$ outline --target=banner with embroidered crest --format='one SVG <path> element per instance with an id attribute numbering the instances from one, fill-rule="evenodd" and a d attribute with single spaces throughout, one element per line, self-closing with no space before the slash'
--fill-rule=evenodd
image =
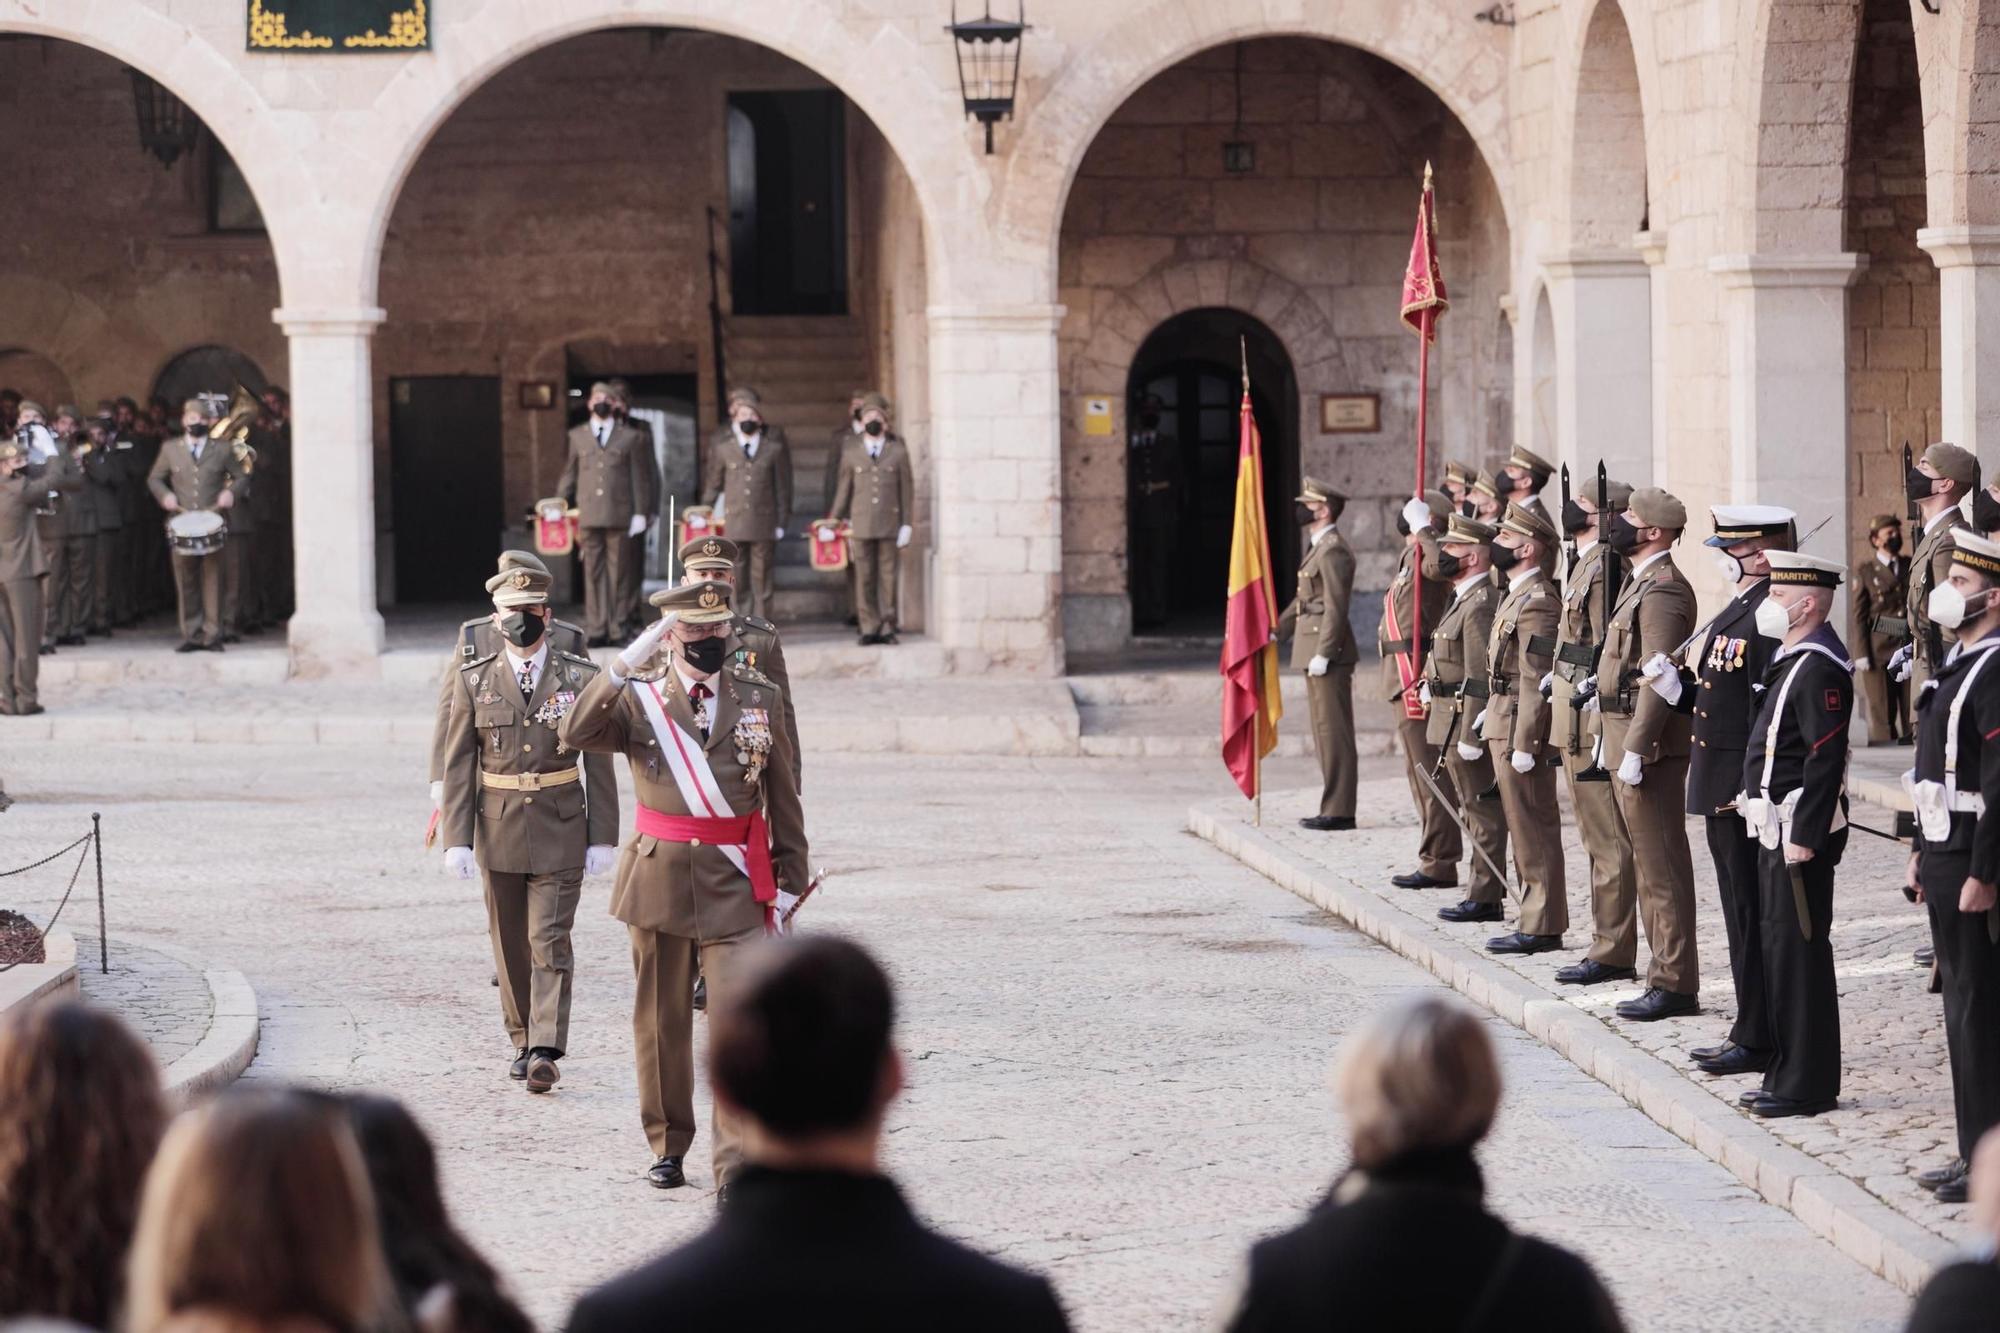
<path id="1" fill-rule="evenodd" d="M 676 549 L 695 539 L 706 536 L 726 536 L 725 524 L 710 506 L 690 506 L 681 513 Z"/>
<path id="2" fill-rule="evenodd" d="M 572 509 L 559 497 L 550 497 L 536 501 L 534 508 L 534 534 L 537 553 L 544 555 L 568 555 L 574 547 L 578 523 L 579 511 Z"/>
<path id="3" fill-rule="evenodd" d="M 850 563 L 849 544 L 850 525 L 843 521 L 824 519 L 813 523 L 808 531 L 811 568 L 833 573 L 847 569 Z"/>

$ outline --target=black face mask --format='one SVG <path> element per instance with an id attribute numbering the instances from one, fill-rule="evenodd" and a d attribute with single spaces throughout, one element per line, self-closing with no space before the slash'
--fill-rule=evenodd
<path id="1" fill-rule="evenodd" d="M 1996 500 L 1987 488 L 1983 487 L 1974 492 L 1972 503 L 1972 517 L 1974 526 L 1982 533 L 1991 533 L 2000 529 L 2000 500 Z"/>
<path id="2" fill-rule="evenodd" d="M 1903 538 L 1899 532 L 1886 538 L 1883 543 L 1883 549 L 1892 556 L 1899 554 L 1903 548 Z"/>
<path id="3" fill-rule="evenodd" d="M 725 658 L 727 649 L 726 639 L 722 637 L 712 637 L 699 640 L 685 641 L 680 644 L 681 659 L 691 668 L 705 674 L 712 674 L 719 670 Z"/>
<path id="4" fill-rule="evenodd" d="M 1495 542 L 1488 542 L 1488 548 L 1491 567 L 1502 573 L 1508 573 L 1520 563 L 1523 553 L 1517 548 L 1508 547 Z"/>
<path id="5" fill-rule="evenodd" d="M 1906 475 L 1906 492 L 1909 499 L 1915 501 L 1929 498 L 1933 493 L 1932 488 L 1937 478 L 1931 477 L 1912 467 Z"/>
<path id="6" fill-rule="evenodd" d="M 1461 501 L 1458 507 L 1460 515 L 1467 518 L 1476 518 L 1476 506 L 1470 498 Z"/>
<path id="7" fill-rule="evenodd" d="M 885 424 L 878 420 L 871 420 L 866 423 L 865 432 L 872 437 L 881 437 L 885 432 Z"/>
<path id="8" fill-rule="evenodd" d="M 503 615 L 499 628 L 504 639 L 515 647 L 525 649 L 538 642 L 545 632 L 545 623 L 541 617 L 521 610 Z"/>
<path id="9" fill-rule="evenodd" d="M 1615 552 L 1621 555 L 1629 555 L 1639 543 L 1638 528 L 1620 516 L 1611 522 L 1605 535 L 1606 544 Z"/>
<path id="10" fill-rule="evenodd" d="M 591 406 L 591 413 L 601 420 L 609 418 L 613 413 L 613 405 L 607 401 L 600 401 Z"/>
<path id="11" fill-rule="evenodd" d="M 1295 521 L 1298 526 L 1308 526 L 1315 522 L 1315 517 L 1309 506 L 1300 501 L 1295 501 L 1294 507 Z"/>
<path id="12" fill-rule="evenodd" d="M 740 430 L 747 437 L 753 437 L 760 433 L 762 426 L 762 422 L 754 418 L 740 422 Z"/>
<path id="13" fill-rule="evenodd" d="M 202 421 L 185 427 L 186 434 L 191 438 L 204 438 L 209 434 L 210 426 Z"/>
<path id="14" fill-rule="evenodd" d="M 1586 511 L 1572 498 L 1564 502 L 1561 515 L 1564 534 L 1575 536 L 1592 525 L 1596 516 Z"/>
<path id="15" fill-rule="evenodd" d="M 1437 558 L 1437 566 L 1440 577 L 1448 580 L 1456 577 L 1461 570 L 1462 564 L 1460 557 L 1451 553 L 1440 551 Z"/>
<path id="16" fill-rule="evenodd" d="M 1402 515 L 1398 514 L 1395 520 L 1395 527 L 1399 535 L 1406 538 L 1410 535 L 1411 530 L 1407 521 Z"/>

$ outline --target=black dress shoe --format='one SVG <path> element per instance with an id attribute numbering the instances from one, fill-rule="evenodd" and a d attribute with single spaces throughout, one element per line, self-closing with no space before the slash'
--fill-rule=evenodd
<path id="1" fill-rule="evenodd" d="M 1637 979 L 1634 967 L 1617 967 L 1604 964 L 1596 960 L 1587 958 L 1581 962 L 1564 967 L 1555 974 L 1557 983 L 1573 985 L 1592 985 L 1610 981 Z"/>
<path id="2" fill-rule="evenodd" d="M 521 1081 L 526 1079 L 529 1060 L 529 1051 L 525 1048 L 517 1048 L 514 1058 L 509 1067 L 509 1077 L 514 1080 Z"/>
<path id="3" fill-rule="evenodd" d="M 1349 831 L 1355 828 L 1355 820 L 1351 817 L 1340 817 L 1318 815 L 1304 818 L 1299 821 L 1301 827 L 1315 831 Z"/>
<path id="4" fill-rule="evenodd" d="M 550 1091 L 561 1076 L 554 1053 L 544 1048 L 538 1048 L 530 1053 L 525 1074 L 527 1089 L 530 1093 L 542 1094 Z"/>
<path id="5" fill-rule="evenodd" d="M 201 646 L 203 651 L 219 653 L 225 651 L 225 644 L 221 641 L 204 642 Z"/>
<path id="6" fill-rule="evenodd" d="M 1747 1104 L 1749 1111 L 1762 1118 L 1785 1118 L 1814 1116 L 1835 1109 L 1838 1101 L 1834 1098 L 1804 1100 L 1781 1097 L 1766 1093 Z"/>
<path id="7" fill-rule="evenodd" d="M 1439 909 L 1437 914 L 1440 919 L 1452 922 L 1479 922 L 1498 921 L 1503 919 L 1503 910 L 1499 903 L 1482 903 L 1466 900 L 1456 905 Z"/>
<path id="8" fill-rule="evenodd" d="M 1746 1107 L 1759 1100 L 1765 1095 L 1760 1087 L 1752 1087 L 1739 1094 L 1738 1103 Z"/>
<path id="9" fill-rule="evenodd" d="M 1718 1077 L 1748 1073 L 1762 1072 L 1769 1067 L 1771 1057 L 1769 1052 L 1745 1047 L 1738 1045 L 1711 1060 L 1695 1060 L 1697 1067 L 1707 1074 Z"/>
<path id="10" fill-rule="evenodd" d="M 1935 1199 L 1941 1204 L 1961 1204 L 1968 1201 L 1969 1175 L 1961 1174 L 1953 1179 L 1943 1182 L 1932 1192 Z"/>
<path id="11" fill-rule="evenodd" d="M 200 651 L 201 646 L 193 640 L 188 640 L 180 644 L 174 651 L 178 653 L 191 653 Z"/>
<path id="12" fill-rule="evenodd" d="M 1689 1060 L 1697 1064 L 1715 1060 L 1738 1048 L 1734 1040 L 1726 1040 L 1718 1045 L 1691 1048 L 1688 1052 Z"/>
<path id="13" fill-rule="evenodd" d="M 1926 945 L 1915 950 L 1913 954 L 1913 962 L 1916 967 L 1927 968 L 1933 966 L 1935 962 L 1935 951 L 1934 946 Z"/>
<path id="14" fill-rule="evenodd" d="M 1614 1009 L 1618 1016 L 1633 1021 L 1655 1021 L 1671 1017 L 1690 1015 L 1700 1012 L 1697 996 L 1668 991 L 1656 987 L 1648 989 L 1641 997 L 1619 1003 Z"/>
<path id="15" fill-rule="evenodd" d="M 1527 955 L 1563 949 L 1562 935 L 1533 935 L 1517 931 L 1490 939 L 1484 945 L 1488 952 L 1496 954 L 1514 954 Z"/>
<path id="16" fill-rule="evenodd" d="M 225 632 L 221 637 L 220 642 L 226 645 L 240 643 L 242 638 L 238 632 Z"/>
<path id="17" fill-rule="evenodd" d="M 1915 1180 L 1924 1189 L 1934 1191 L 1948 1181 L 1964 1176 L 1967 1171 L 1967 1164 L 1961 1159 L 1956 1158 L 1944 1165 L 1928 1169 L 1917 1174 Z"/>
<path id="18" fill-rule="evenodd" d="M 705 976 L 698 976 L 693 992 L 692 1003 L 692 1008 L 697 1011 L 705 1011 L 707 1004 L 707 993 Z"/>
<path id="19" fill-rule="evenodd" d="M 682 1158 L 678 1156 L 662 1156 L 646 1171 L 646 1178 L 650 1184 L 657 1188 L 668 1189 L 684 1186 L 686 1182 L 682 1167 Z"/>
<path id="20" fill-rule="evenodd" d="M 883 634 L 878 637 L 878 643 L 885 646 L 893 646 L 899 644 L 899 635 L 892 630 Z"/>
<path id="21" fill-rule="evenodd" d="M 46 711 L 43 705 L 37 703 L 23 706 L 16 706 L 14 715 L 23 716 L 30 716 L 42 714 Z"/>
<path id="22" fill-rule="evenodd" d="M 1432 877 L 1419 870 L 1394 876 L 1391 880 L 1392 885 L 1399 888 L 1412 889 L 1448 888 L 1457 887 L 1458 882 L 1455 878 L 1449 879 L 1441 879 Z"/>

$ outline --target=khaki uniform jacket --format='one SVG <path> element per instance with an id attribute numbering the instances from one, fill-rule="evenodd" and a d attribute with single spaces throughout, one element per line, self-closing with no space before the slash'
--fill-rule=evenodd
<path id="1" fill-rule="evenodd" d="M 722 852 L 711 846 L 662 841 L 636 831 L 620 857 L 610 910 L 614 917 L 632 927 L 704 942 L 760 929 L 764 916 L 748 880 Z M 753 779 L 732 741 L 746 709 L 774 714 L 783 708 L 779 690 L 769 677 L 743 664 L 728 664 L 710 681 L 717 694 L 709 703 L 714 720 L 705 750 L 721 793 L 739 817 L 761 806 L 768 822 L 773 868 L 780 887 L 797 894 L 808 883 L 808 854 L 790 736 L 773 726 L 767 766 Z M 707 816 L 707 812 L 687 809 L 636 692 L 647 684 L 614 681 L 607 672 L 592 681 L 562 727 L 562 739 L 576 749 L 627 756 L 639 804 L 667 814 Z M 692 739 L 700 737 L 677 672 L 671 669 L 651 686 L 659 690 L 666 716 Z"/>
<path id="2" fill-rule="evenodd" d="M 1428 530 L 1418 533 L 1418 546 L 1404 545 L 1394 580 L 1385 595 L 1385 614 L 1378 632 L 1378 652 L 1381 657 L 1381 697 L 1394 703 L 1400 696 L 1402 685 L 1394 642 L 1408 642 L 1413 617 L 1412 606 L 1417 581 L 1415 574 L 1420 550 L 1422 561 L 1421 596 L 1421 634 L 1427 644 L 1445 612 L 1450 595 L 1450 584 L 1444 579 L 1438 563 L 1442 553 L 1436 535 Z M 1396 630 L 1392 633 L 1389 612 L 1393 607 Z"/>
<path id="3" fill-rule="evenodd" d="M 1553 670 L 1554 655 L 1547 649 L 1553 644 L 1560 612 L 1558 593 L 1539 566 L 1530 575 L 1505 590 L 1495 611 L 1487 645 L 1491 694 L 1480 738 L 1539 759 L 1549 738 L 1552 708 L 1539 689 L 1541 679 Z"/>
<path id="4" fill-rule="evenodd" d="M 1913 641 L 1913 669 L 1908 684 L 1912 699 L 1917 698 L 1922 685 L 1941 667 L 1943 653 L 1951 647 L 1950 636 L 1928 618 L 1929 592 L 1946 581 L 1955 544 L 1953 529 L 1962 516 L 1955 510 L 1949 510 L 1919 541 L 1909 570 L 1906 600 L 1906 611 Z M 1931 655 L 1932 646 L 1941 646 L 1936 658 Z"/>
<path id="5" fill-rule="evenodd" d="M 224 490 L 233 491 L 245 478 L 233 447 L 219 441 L 205 440 L 201 456 L 197 462 L 185 436 L 164 440 L 147 479 L 147 484 L 155 499 L 162 502 L 171 493 L 183 511 L 215 509 L 218 498 Z M 225 521 L 232 517 L 224 510 Z"/>
<path id="6" fill-rule="evenodd" d="M 793 476 L 788 444 L 783 429 L 766 423 L 754 457 L 747 457 L 731 426 L 721 427 L 710 435 L 702 489 L 711 506 L 727 496 L 723 520 L 728 535 L 736 541 L 767 542 L 776 540 L 776 529 L 787 526 L 793 506 Z"/>
<path id="7" fill-rule="evenodd" d="M 1603 721 L 1605 766 L 1616 767 L 1628 750 L 1649 763 L 1665 757 L 1690 754 L 1691 722 L 1639 677 L 1640 667 L 1656 653 L 1673 654 L 1696 628 L 1696 598 L 1668 552 L 1655 560 L 1622 588 L 1607 629 L 1598 671 L 1598 694 Z"/>
<path id="8" fill-rule="evenodd" d="M 1488 704 L 1490 665 L 1487 653 L 1494 614 L 1500 597 L 1494 577 L 1490 570 L 1461 592 L 1444 612 L 1434 633 L 1424 675 L 1431 699 L 1425 739 L 1434 746 L 1457 741 L 1475 745 L 1480 738 L 1471 733 L 1471 722 Z"/>
<path id="9" fill-rule="evenodd" d="M 1868 558 L 1855 566 L 1850 586 L 1851 614 L 1849 642 L 1861 656 L 1871 658 L 1871 669 L 1884 670 L 1888 658 L 1909 639 L 1904 595 L 1912 563 L 1908 557 L 1894 556 L 1887 565 L 1871 552 Z M 1893 632 L 1879 628 L 1878 621 L 1901 622 L 1900 631 Z"/>
<path id="10" fill-rule="evenodd" d="M 505 641 L 489 617 L 479 617 L 462 623 L 457 647 L 441 674 L 431 748 L 430 781 L 442 781 L 444 774 L 445 744 L 452 697 L 457 690 L 459 669 L 477 658 L 491 657 L 505 651 Z M 588 657 L 585 632 L 573 624 L 557 619 L 551 621 L 545 635 L 553 653 Z"/>
<path id="11" fill-rule="evenodd" d="M 579 755 L 558 735 L 561 724 L 600 669 L 589 658 L 550 649 L 531 698 L 525 699 L 506 653 L 479 658 L 460 668 L 447 727 L 440 834 L 446 847 L 472 845 L 483 868 L 494 873 L 545 874 L 581 869 L 588 845 L 614 846 L 620 825 L 614 768 L 603 755 Z M 534 791 L 509 790 L 484 786 L 480 772 L 510 775 L 557 772 L 580 766 L 584 780 Z"/>
<path id="12" fill-rule="evenodd" d="M 1292 667 L 1304 671 L 1315 656 L 1326 656 L 1330 666 L 1350 666 L 1358 662 L 1358 650 L 1348 616 L 1355 566 L 1354 554 L 1336 527 L 1309 546 L 1300 568 L 1295 596 L 1279 617 L 1278 636 L 1293 638 Z"/>
<path id="13" fill-rule="evenodd" d="M 95 536 L 98 531 L 98 503 L 96 493 L 96 479 L 104 473 L 105 455 L 92 445 L 87 452 L 79 453 L 66 449 L 66 465 L 76 484 L 76 490 L 66 497 L 63 504 L 65 533 L 70 537 Z"/>
<path id="14" fill-rule="evenodd" d="M 848 424 L 834 429 L 831 433 L 828 451 L 824 468 L 822 502 L 824 515 L 831 516 L 833 512 L 833 499 L 846 466 L 846 452 L 851 442 L 864 437 Z"/>
<path id="15" fill-rule="evenodd" d="M 895 539 L 901 526 L 914 521 L 914 477 L 909 451 L 901 437 L 890 432 L 884 438 L 879 457 L 871 459 L 868 452 L 869 436 L 852 436 L 843 453 L 841 478 L 835 491 L 832 516 L 849 521 L 852 537 L 861 540 Z"/>
<path id="16" fill-rule="evenodd" d="M 627 529 L 633 515 L 658 516 L 662 483 L 648 433 L 628 424 L 613 422 L 606 444 L 598 445 L 591 420 L 569 430 L 568 451 L 557 494 L 578 511 L 579 527 Z"/>
<path id="17" fill-rule="evenodd" d="M 1602 641 L 1605 610 L 1603 585 L 1610 562 L 1616 563 L 1622 587 L 1625 561 L 1600 540 L 1579 558 L 1562 593 L 1562 608 L 1556 635 L 1559 645 L 1590 650 Z M 1595 710 L 1584 711 L 1573 704 L 1580 682 L 1593 674 L 1591 667 L 1563 660 L 1559 651 L 1552 687 L 1550 743 L 1573 754 L 1588 749 L 1602 729 L 1601 714 Z"/>
<path id="18" fill-rule="evenodd" d="M 782 724 L 792 742 L 795 775 L 802 787 L 802 759 L 796 723 L 795 707 L 779 633 L 773 623 L 760 617 L 738 614 L 727 646 L 730 660 L 749 667 L 771 679 L 783 696 Z"/>
<path id="19" fill-rule="evenodd" d="M 0 480 L 0 583 L 38 578 L 48 572 L 47 559 L 35 521 L 35 509 L 47 491 L 45 481 L 24 470 Z"/>

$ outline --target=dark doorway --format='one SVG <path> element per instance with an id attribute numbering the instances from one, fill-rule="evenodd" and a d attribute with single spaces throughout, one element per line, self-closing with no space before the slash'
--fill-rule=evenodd
<path id="1" fill-rule="evenodd" d="M 228 347 L 209 345 L 193 348 L 174 357 L 156 378 L 153 395 L 168 400 L 171 416 L 177 421 L 183 402 L 201 392 L 233 395 L 238 383 L 259 396 L 270 385 L 262 371 L 250 358 Z"/>
<path id="2" fill-rule="evenodd" d="M 503 541 L 500 380 L 489 376 L 428 376 L 390 380 L 390 425 L 396 592 L 398 602 L 479 601 Z"/>
<path id="3" fill-rule="evenodd" d="M 737 92 L 728 97 L 727 138 L 732 312 L 739 315 L 834 315 L 847 313 L 844 99 L 837 91 Z"/>
<path id="4" fill-rule="evenodd" d="M 1248 348 L 1252 405 L 1262 442 L 1265 511 L 1279 605 L 1290 599 L 1295 584 L 1299 534 L 1290 521 L 1298 474 L 1298 393 L 1293 367 L 1278 338 L 1255 319 L 1230 309 L 1207 308 L 1176 315 L 1152 331 L 1135 358 L 1128 384 L 1128 478 L 1129 588 L 1133 601 L 1135 634 L 1211 635 L 1220 628 L 1225 599 L 1238 467 L 1242 345 Z M 1159 403 L 1152 445 L 1137 444 L 1149 395 Z"/>

